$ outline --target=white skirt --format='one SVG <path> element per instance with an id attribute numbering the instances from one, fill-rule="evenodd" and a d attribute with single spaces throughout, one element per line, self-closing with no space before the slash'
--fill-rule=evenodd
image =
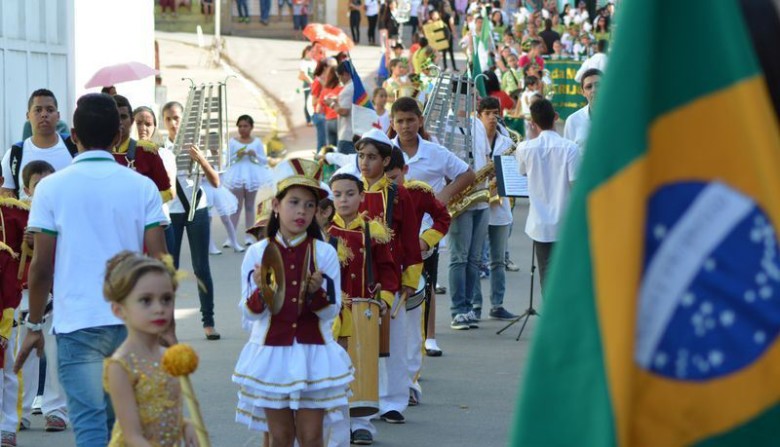
<path id="1" fill-rule="evenodd" d="M 303 408 L 316 409 L 325 409 L 328 415 L 327 419 L 339 418 L 340 413 L 336 411 L 328 411 L 348 404 L 349 392 L 349 384 L 353 379 L 354 370 L 347 352 L 334 341 L 330 341 L 323 345 L 300 344 L 296 342 L 291 346 L 266 346 L 251 342 L 247 343 L 240 354 L 232 379 L 239 387 L 236 421 L 248 426 L 250 430 L 268 431 L 264 408 L 280 409 L 288 408 L 295 410 Z"/>
<path id="2" fill-rule="evenodd" d="M 214 188 L 208 181 L 204 181 L 202 185 L 207 197 L 208 201 L 209 216 L 213 217 L 231 215 L 235 213 L 238 209 L 238 201 L 234 194 L 224 187 Z"/>
<path id="3" fill-rule="evenodd" d="M 231 189 L 238 189 L 243 188 L 249 191 L 255 191 L 267 186 L 273 185 L 273 170 L 266 165 L 259 165 L 247 159 L 243 159 L 230 166 L 228 170 L 224 173 L 224 181 L 226 186 Z"/>

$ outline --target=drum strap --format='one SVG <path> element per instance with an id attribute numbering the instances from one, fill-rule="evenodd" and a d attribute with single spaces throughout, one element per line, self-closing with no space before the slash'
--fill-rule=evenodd
<path id="1" fill-rule="evenodd" d="M 393 212 L 394 204 L 397 193 L 397 184 L 391 184 L 388 188 L 387 196 L 386 215 L 386 223 L 388 228 L 392 228 L 392 224 Z"/>
<path id="2" fill-rule="evenodd" d="M 368 282 L 368 286 L 369 290 L 375 286 L 374 278 L 375 273 L 373 268 L 371 248 L 371 240 L 370 227 L 368 222 L 364 222 L 364 245 L 365 253 L 366 273 Z"/>

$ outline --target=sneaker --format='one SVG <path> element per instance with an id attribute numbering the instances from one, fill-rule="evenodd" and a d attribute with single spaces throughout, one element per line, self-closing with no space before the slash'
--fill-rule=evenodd
<path id="1" fill-rule="evenodd" d="M 392 410 L 385 413 L 380 416 L 381 419 L 388 423 L 395 424 L 401 424 L 405 423 L 405 419 L 403 415 L 399 412 L 394 410 Z"/>
<path id="2" fill-rule="evenodd" d="M 432 357 L 440 357 L 443 353 L 441 349 L 439 348 L 435 339 L 425 339 L 425 351 L 427 356 Z"/>
<path id="3" fill-rule="evenodd" d="M 474 329 L 479 328 L 480 315 L 477 314 L 475 310 L 473 310 L 466 314 L 466 318 L 470 329 Z"/>
<path id="4" fill-rule="evenodd" d="M 209 249 L 209 254 L 212 255 L 221 255 L 222 253 L 223 252 L 217 249 Z"/>
<path id="5" fill-rule="evenodd" d="M 489 270 L 486 270 L 480 269 L 480 271 L 479 275 L 480 279 L 485 279 L 489 278 Z"/>
<path id="6" fill-rule="evenodd" d="M 246 249 L 238 244 L 234 245 L 230 244 L 233 249 L 235 253 L 241 253 L 245 252 Z"/>
<path id="7" fill-rule="evenodd" d="M 247 246 L 251 246 L 255 241 L 252 237 L 248 236 L 246 236 L 245 241 L 245 245 Z"/>
<path id="8" fill-rule="evenodd" d="M 371 445 L 373 442 L 373 438 L 371 434 L 368 430 L 364 429 L 359 429 L 352 432 L 351 437 L 351 444 L 360 445 Z"/>
<path id="9" fill-rule="evenodd" d="M 513 261 L 508 259 L 505 264 L 505 267 L 506 271 L 512 272 L 516 272 L 520 271 L 520 267 L 516 265 Z"/>
<path id="10" fill-rule="evenodd" d="M 447 288 L 444 286 L 440 286 L 437 284 L 434 291 L 435 291 L 435 294 L 440 295 L 446 294 L 447 292 Z"/>
<path id="11" fill-rule="evenodd" d="M 31 429 L 30 428 L 31 424 L 30 420 L 24 417 L 22 417 L 19 422 L 19 431 L 23 431 Z"/>
<path id="12" fill-rule="evenodd" d="M 227 239 L 223 242 L 222 247 L 225 248 L 229 248 L 231 245 L 231 243 L 229 239 Z"/>
<path id="13" fill-rule="evenodd" d="M 517 316 L 509 312 L 501 306 L 499 306 L 490 310 L 489 317 L 496 320 L 513 320 L 517 318 Z"/>
<path id="14" fill-rule="evenodd" d="M 12 432 L 2 431 L 0 438 L 0 447 L 17 447 L 16 438 L 16 433 Z"/>
<path id="15" fill-rule="evenodd" d="M 45 417 L 45 425 L 44 427 L 46 432 L 60 432 L 66 430 L 67 424 L 64 419 L 56 415 L 50 414 Z"/>
<path id="16" fill-rule="evenodd" d="M 469 320 L 465 314 L 458 314 L 454 316 L 454 317 L 451 323 L 451 329 L 458 330 L 468 330 L 470 326 L 469 324 Z"/>
<path id="17" fill-rule="evenodd" d="M 408 406 L 412 407 L 413 406 L 417 406 L 420 404 L 419 403 L 413 391 L 410 391 L 409 399 L 408 402 Z"/>
<path id="18" fill-rule="evenodd" d="M 39 395 L 37 395 L 34 399 L 32 403 L 32 410 L 31 414 L 34 415 L 41 415 L 42 413 L 41 407 L 42 403 L 43 397 Z"/>

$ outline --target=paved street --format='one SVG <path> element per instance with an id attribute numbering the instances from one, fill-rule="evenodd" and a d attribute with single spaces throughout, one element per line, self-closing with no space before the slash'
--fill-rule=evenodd
<path id="1" fill-rule="evenodd" d="M 377 446 L 471 447 L 476 446 L 506 446 L 516 402 L 519 381 L 536 321 L 532 320 L 521 340 L 516 343 L 517 326 L 500 336 L 495 333 L 504 323 L 483 319 L 481 329 L 457 332 L 449 328 L 449 296 L 439 295 L 437 307 L 438 340 L 445 353 L 442 358 L 425 358 L 422 384 L 424 391 L 421 406 L 408 409 L 406 425 L 394 425 L 378 422 Z M 240 328 L 237 305 L 240 288 L 240 264 L 243 256 L 227 249 L 223 254 L 210 257 L 216 292 L 216 322 L 223 339 L 215 342 L 205 341 L 201 328 L 195 282 L 191 278 L 182 284 L 177 299 L 177 326 L 181 341 L 192 344 L 202 360 L 193 380 L 214 446 L 260 446 L 261 438 L 233 422 L 237 388 L 229 381 L 234 364 L 247 336 Z M 260 124 L 261 132 L 277 128 L 291 152 L 313 150 L 313 131 L 303 124 L 301 95 L 295 94 L 298 61 L 303 44 L 298 42 L 227 38 L 227 50 L 232 64 L 248 77 L 247 81 L 231 81 L 231 116 L 250 112 Z M 162 76 L 168 88 L 168 99 L 186 100 L 186 84 L 177 81 L 185 73 L 199 81 L 223 79 L 230 68 L 209 66 L 207 53 L 197 48 L 194 36 L 157 33 L 161 48 Z M 515 230 L 510 242 L 511 258 L 523 268 L 521 272 L 507 274 L 507 294 L 504 305 L 512 312 L 518 313 L 528 305 L 530 254 L 530 241 L 522 231 L 527 211 L 527 201 L 520 200 L 515 209 Z M 42 432 L 42 418 L 36 415 L 32 431 L 19 433 L 18 446 L 74 446 L 72 432 L 50 434 Z M 375 69 L 379 49 L 360 47 L 352 53 L 359 71 L 366 74 Z M 441 260 L 440 283 L 446 286 L 448 256 L 445 252 Z M 186 241 L 183 248 L 182 269 L 192 271 Z M 224 240 L 225 234 L 220 222 L 212 225 L 217 243 Z M 485 301 L 489 303 L 489 281 L 482 280 Z M 278 104 L 280 100 L 291 112 L 275 114 Z"/>

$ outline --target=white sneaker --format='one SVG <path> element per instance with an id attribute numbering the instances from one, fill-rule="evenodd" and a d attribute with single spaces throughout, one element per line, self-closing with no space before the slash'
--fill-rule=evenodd
<path id="1" fill-rule="evenodd" d="M 255 240 L 250 236 L 246 236 L 245 239 L 245 245 L 249 246 L 255 243 Z"/>
<path id="2" fill-rule="evenodd" d="M 31 411 L 33 415 L 41 415 L 42 413 L 41 407 L 42 405 L 43 397 L 40 395 L 36 395 L 32 403 L 32 411 Z"/>
<path id="3" fill-rule="evenodd" d="M 227 239 L 223 242 L 222 246 L 223 248 L 227 248 L 231 247 L 231 243 L 229 239 Z"/>

